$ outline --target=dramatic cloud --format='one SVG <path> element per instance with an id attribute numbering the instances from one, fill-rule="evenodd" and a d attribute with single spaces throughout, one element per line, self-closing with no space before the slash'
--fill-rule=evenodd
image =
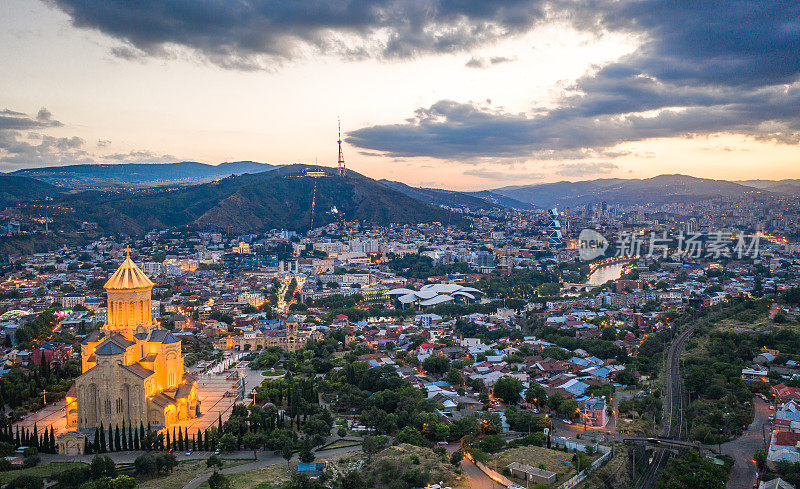
<path id="1" fill-rule="evenodd" d="M 630 32 L 643 40 L 636 51 L 577 80 L 554 109 L 539 109 L 530 113 L 514 114 L 474 104 L 443 100 L 415 112 L 415 117 L 401 124 L 366 127 L 350 133 L 348 143 L 394 156 L 417 156 L 480 161 L 488 158 L 539 159 L 613 156 L 615 145 L 652 138 L 687 137 L 717 133 L 730 133 L 789 144 L 800 142 L 800 21 L 800 3 L 777 0 L 712 2 L 674 2 L 665 0 L 613 1 L 585 1 L 581 9 L 570 12 L 569 19 L 579 28 L 598 32 L 615 31 Z M 485 66 L 485 61 L 475 60 L 475 67 Z"/>
<path id="2" fill-rule="evenodd" d="M 0 171 L 11 171 L 22 168 L 88 163 L 113 163 L 122 162 L 155 163 L 173 162 L 177 159 L 170 155 L 161 155 L 148 151 L 132 151 L 128 153 L 107 155 L 92 153 L 86 150 L 84 140 L 78 136 L 58 137 L 43 133 L 48 129 L 62 127 L 62 123 L 54 119 L 46 108 L 41 108 L 35 116 L 7 109 L 0 110 Z M 107 146 L 111 141 L 101 140 L 96 145 L 101 148 Z"/>
<path id="3" fill-rule="evenodd" d="M 306 55 L 310 52 L 338 55 L 353 58 L 405 58 L 427 53 L 455 52 L 526 31 L 546 17 L 547 2 L 540 0 L 482 0 L 476 3 L 453 0 L 321 0 L 312 2 L 261 0 L 240 0 L 236 1 L 200 0 L 165 2 L 158 0 L 112 0 L 101 2 L 86 0 L 48 0 L 55 6 L 68 14 L 75 26 L 96 29 L 126 43 L 114 49 L 114 55 L 129 59 L 145 55 L 172 56 L 176 47 L 188 48 L 222 67 L 245 69 L 268 68 L 272 63 Z"/>

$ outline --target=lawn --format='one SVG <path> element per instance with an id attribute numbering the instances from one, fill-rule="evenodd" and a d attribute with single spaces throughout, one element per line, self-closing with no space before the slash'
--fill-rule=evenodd
<path id="1" fill-rule="evenodd" d="M 323 446 L 316 451 L 332 450 L 333 449 L 350 447 L 355 446 L 361 446 L 363 442 L 356 440 L 344 440 L 340 439 Z"/>
<path id="2" fill-rule="evenodd" d="M 87 465 L 79 462 L 53 462 L 29 468 L 15 470 L 11 470 L 6 472 L 0 472 L 0 483 L 4 484 L 22 475 L 28 475 L 46 478 L 72 468 L 79 467 L 77 466 Z"/>
<path id="3" fill-rule="evenodd" d="M 180 489 L 187 483 L 196 477 L 205 474 L 209 474 L 213 471 L 206 466 L 206 459 L 201 460 L 192 460 L 179 462 L 176 467 L 170 475 L 158 478 L 148 479 L 137 478 L 138 484 L 138 489 Z M 241 460 L 240 458 L 235 460 L 224 460 L 225 464 L 223 468 L 225 468 L 252 462 L 252 459 Z"/>
<path id="4" fill-rule="evenodd" d="M 270 489 L 278 486 L 288 481 L 291 474 L 297 470 L 297 462 L 292 462 L 290 470 L 285 463 L 280 463 L 249 471 L 226 475 L 230 483 L 230 489 Z M 207 481 L 199 485 L 198 489 L 209 489 L 209 485 Z"/>
<path id="5" fill-rule="evenodd" d="M 490 468 L 494 468 L 496 462 L 496 467 L 500 470 L 514 461 L 534 467 L 542 468 L 556 473 L 558 483 L 562 482 L 570 477 L 575 473 L 574 466 L 572 462 L 573 454 L 545 448 L 532 446 L 520 447 L 507 450 L 494 455 L 493 459 L 487 464 Z"/>

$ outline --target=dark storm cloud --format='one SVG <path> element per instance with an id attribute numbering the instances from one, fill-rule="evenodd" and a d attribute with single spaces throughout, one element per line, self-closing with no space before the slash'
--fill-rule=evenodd
<path id="1" fill-rule="evenodd" d="M 771 1 L 686 2 L 668 1 L 584 1 L 579 8 L 559 12 L 581 29 L 595 32 L 622 31 L 637 35 L 643 41 L 636 51 L 577 80 L 554 109 L 538 109 L 529 114 L 512 114 L 472 104 L 444 100 L 415 112 L 415 117 L 401 124 L 367 127 L 349 133 L 348 143 L 399 157 L 420 156 L 465 160 L 491 158 L 571 158 L 612 156 L 610 149 L 621 143 L 653 138 L 686 137 L 722 132 L 746 135 L 761 139 L 793 144 L 800 142 L 800 2 Z"/>
<path id="2" fill-rule="evenodd" d="M 96 29 L 126 43 L 124 47 L 115 48 L 114 53 L 127 59 L 145 55 L 166 55 L 174 45 L 190 48 L 220 66 L 232 68 L 268 68 L 271 62 L 295 58 L 311 48 L 319 53 L 336 54 L 348 57 L 406 58 L 420 54 L 453 52 L 528 30 L 546 17 L 544 0 L 484 0 L 473 2 L 454 0 L 319 0 L 315 1 L 255 0 L 222 1 L 214 0 L 181 0 L 166 2 L 159 0 L 112 0 L 101 2 L 89 0 L 47 0 L 70 16 L 75 26 Z"/>

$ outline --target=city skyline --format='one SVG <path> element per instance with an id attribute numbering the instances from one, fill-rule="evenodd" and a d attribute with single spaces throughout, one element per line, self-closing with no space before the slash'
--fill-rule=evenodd
<path id="1" fill-rule="evenodd" d="M 265 2 L 243 2 L 234 7 L 207 3 L 142 5 L 117 2 L 99 8 L 68 0 L 45 2 L 10 1 L 3 8 L 0 53 L 8 70 L 0 105 L 0 171 L 62 164 L 197 161 L 215 164 L 225 161 L 252 160 L 274 164 L 313 163 L 335 166 L 337 117 L 342 118 L 346 167 L 363 174 L 417 185 L 458 189 L 484 189 L 508 185 L 602 178 L 643 178 L 672 173 L 727 180 L 798 178 L 798 68 L 794 62 L 800 49 L 800 35 L 792 23 L 799 7 L 776 2 L 731 2 L 725 6 L 677 7 L 654 2 L 598 2 L 579 8 L 564 2 L 483 3 L 481 7 L 453 7 L 441 2 L 381 2 L 365 7 L 353 3 L 274 7 Z"/>

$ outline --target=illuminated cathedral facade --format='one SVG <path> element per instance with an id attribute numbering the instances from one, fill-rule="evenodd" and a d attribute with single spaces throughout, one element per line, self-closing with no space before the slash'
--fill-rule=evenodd
<path id="1" fill-rule="evenodd" d="M 152 428 L 168 427 L 179 421 L 195 417 L 199 414 L 198 385 L 196 378 L 185 372 L 180 341 L 168 330 L 160 328 L 152 318 L 151 292 L 154 285 L 128 256 L 104 286 L 108 296 L 108 320 L 102 327 L 85 338 L 81 344 L 82 373 L 67 396 L 67 429 L 89 429 L 102 426 L 148 426 Z"/>

